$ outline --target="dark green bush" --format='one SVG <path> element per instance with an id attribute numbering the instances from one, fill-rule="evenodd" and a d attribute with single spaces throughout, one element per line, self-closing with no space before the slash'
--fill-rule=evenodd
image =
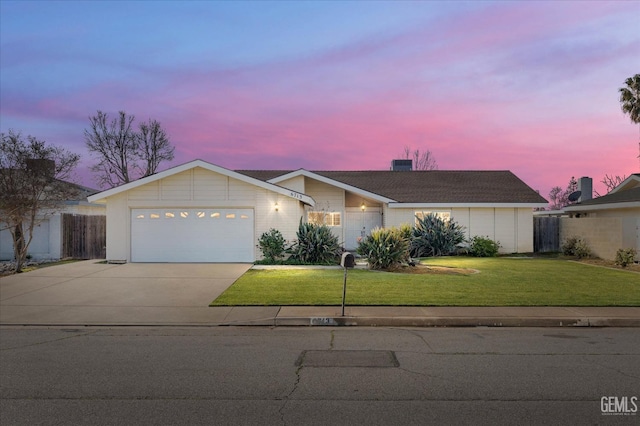
<path id="1" fill-rule="evenodd" d="M 371 234 L 364 239 L 358 244 L 357 253 L 362 256 L 368 258 L 369 269 L 387 269 L 402 264 L 408 260 L 410 243 L 407 237 L 408 231 L 396 228 L 376 228 L 371 231 Z"/>
<path id="2" fill-rule="evenodd" d="M 301 219 L 297 235 L 297 239 L 287 251 L 291 256 L 291 260 L 309 264 L 333 264 L 338 263 L 342 250 L 338 239 L 327 225 L 320 225 L 303 222 Z"/>
<path id="3" fill-rule="evenodd" d="M 458 245 L 462 243 L 465 239 L 464 228 L 452 220 L 446 221 L 434 214 L 430 213 L 422 218 L 417 216 L 416 224 L 413 230 L 411 245 L 411 257 L 426 257 L 447 255 L 453 253 Z"/>
<path id="4" fill-rule="evenodd" d="M 258 245 L 263 254 L 265 263 L 274 263 L 281 258 L 282 258 L 285 252 L 285 240 L 280 231 L 273 228 L 261 235 L 258 241 Z"/>
<path id="5" fill-rule="evenodd" d="M 469 254 L 476 257 L 492 257 L 497 256 L 500 246 L 499 242 L 494 241 L 488 237 L 475 236 L 470 240 Z"/>
<path id="6" fill-rule="evenodd" d="M 625 267 L 635 262 L 635 258 L 637 254 L 636 250 L 632 248 L 626 249 L 618 249 L 616 255 L 615 260 L 615 264 L 620 266 L 624 268 Z"/>

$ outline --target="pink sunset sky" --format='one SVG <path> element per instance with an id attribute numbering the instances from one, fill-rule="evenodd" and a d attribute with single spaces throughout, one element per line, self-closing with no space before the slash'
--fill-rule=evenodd
<path id="1" fill-rule="evenodd" d="M 621 112 L 618 90 L 627 78 L 640 72 L 640 1 L 363 2 L 18 2 L 0 1 L 0 126 L 3 133 L 13 129 L 62 146 L 83 156 L 76 180 L 88 186 L 96 186 L 88 169 L 93 160 L 85 148 L 83 132 L 98 109 L 114 115 L 121 109 L 141 120 L 159 119 L 176 148 L 176 159 L 162 169 L 198 158 L 231 169 L 383 170 L 408 147 L 433 152 L 440 169 L 509 169 L 546 198 L 553 185 L 565 187 L 571 177 L 593 176 L 595 189 L 604 194 L 604 186 L 598 183 L 605 175 L 627 175 L 640 171 L 638 158 L 639 127 Z"/>

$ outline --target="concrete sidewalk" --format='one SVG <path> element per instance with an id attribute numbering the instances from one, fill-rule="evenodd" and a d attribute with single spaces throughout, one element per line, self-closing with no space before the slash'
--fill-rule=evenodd
<path id="1" fill-rule="evenodd" d="M 38 269 L 31 272 L 0 278 L 0 325 L 67 326 L 324 326 L 471 327 L 475 326 L 518 327 L 561 327 L 584 326 L 640 327 L 640 307 L 346 307 L 343 317 L 340 306 L 318 307 L 278 306 L 256 307 L 207 307 L 209 303 L 224 291 L 252 265 L 246 264 L 132 264 L 116 265 L 100 263 L 96 261 L 84 261 Z"/>

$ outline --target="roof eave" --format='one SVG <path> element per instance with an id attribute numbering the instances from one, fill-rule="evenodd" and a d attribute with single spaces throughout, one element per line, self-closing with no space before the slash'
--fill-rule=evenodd
<path id="1" fill-rule="evenodd" d="M 426 209 L 429 208 L 469 208 L 473 207 L 482 208 L 531 208 L 546 207 L 548 203 L 507 203 L 501 202 L 495 203 L 487 202 L 479 203 L 475 202 L 463 203 L 405 203 L 395 202 L 393 203 L 389 203 L 389 208 L 395 209 L 406 208 Z"/>
<path id="2" fill-rule="evenodd" d="M 198 159 L 166 170 L 108 190 L 90 196 L 86 199 L 91 203 L 106 203 L 106 199 L 113 196 L 159 180 L 197 167 L 200 167 L 213 172 L 219 173 L 238 180 L 296 199 L 311 206 L 315 205 L 313 198 L 307 195 L 267 182 L 212 164 Z"/>
<path id="3" fill-rule="evenodd" d="M 613 194 L 619 191 L 623 191 L 625 187 L 633 181 L 640 183 L 640 175 L 636 174 L 632 174 L 617 186 L 609 192 L 609 194 Z"/>
<path id="4" fill-rule="evenodd" d="M 631 202 L 607 203 L 603 204 L 581 205 L 576 205 L 568 206 L 564 208 L 565 211 L 574 212 L 592 211 L 601 210 L 621 209 L 634 208 L 640 208 L 640 201 L 629 201 Z"/>
<path id="5" fill-rule="evenodd" d="M 321 182 L 330 185 L 343 189 L 361 196 L 365 197 L 384 203 L 393 203 L 397 201 L 378 194 L 355 187 L 333 179 L 329 178 L 304 169 L 300 169 L 269 180 L 268 183 L 276 184 L 286 180 L 301 176 L 307 177 Z"/>

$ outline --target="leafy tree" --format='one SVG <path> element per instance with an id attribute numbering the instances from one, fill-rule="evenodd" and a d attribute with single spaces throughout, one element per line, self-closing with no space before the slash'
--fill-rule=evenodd
<path id="1" fill-rule="evenodd" d="M 640 124 L 640 74 L 635 74 L 634 76 L 626 79 L 625 82 L 626 87 L 619 88 L 621 106 L 623 113 L 628 114 L 632 122 L 636 124 Z M 640 151 L 640 140 L 639 142 L 639 153 Z"/>
<path id="2" fill-rule="evenodd" d="M 413 170 L 437 170 L 438 166 L 437 162 L 435 158 L 430 150 L 422 151 L 420 149 L 416 149 L 412 151 L 409 146 L 405 146 L 402 156 L 403 159 L 412 159 L 412 164 Z"/>
<path id="3" fill-rule="evenodd" d="M 640 124 L 640 74 L 635 74 L 634 76 L 626 79 L 625 81 L 626 87 L 619 88 L 621 108 L 623 112 L 629 115 L 629 117 L 633 123 Z"/>
<path id="4" fill-rule="evenodd" d="M 549 194 L 550 203 L 549 210 L 559 210 L 569 205 L 574 204 L 568 198 L 570 194 L 577 190 L 577 182 L 574 177 L 571 177 L 566 189 L 562 191 L 562 188 L 558 186 L 552 188 Z"/>
<path id="5" fill-rule="evenodd" d="M 134 128 L 133 123 L 135 119 L 135 115 L 128 115 L 123 111 L 119 112 L 118 117 L 109 121 L 108 114 L 98 110 L 96 115 L 89 118 L 90 122 L 89 128 L 84 130 L 85 142 L 88 150 L 96 156 L 98 162 L 91 167 L 92 171 L 96 173 L 96 181 L 100 187 L 112 187 L 124 184 L 136 179 L 154 174 L 162 161 L 171 161 L 174 157 L 174 150 L 165 131 L 157 120 L 151 120 L 138 126 L 138 132 Z"/>
<path id="6" fill-rule="evenodd" d="M 6 134 L 1 133 L 0 152 L 0 224 L 1 229 L 9 229 L 13 238 L 14 255 L 16 262 L 16 272 L 21 272 L 33 235 L 34 228 L 49 216 L 59 210 L 62 202 L 76 196 L 77 186 L 63 181 L 69 177 L 79 161 L 80 156 L 53 145 L 48 145 L 32 136 L 27 136 L 26 140 L 18 133 L 11 130 Z"/>

